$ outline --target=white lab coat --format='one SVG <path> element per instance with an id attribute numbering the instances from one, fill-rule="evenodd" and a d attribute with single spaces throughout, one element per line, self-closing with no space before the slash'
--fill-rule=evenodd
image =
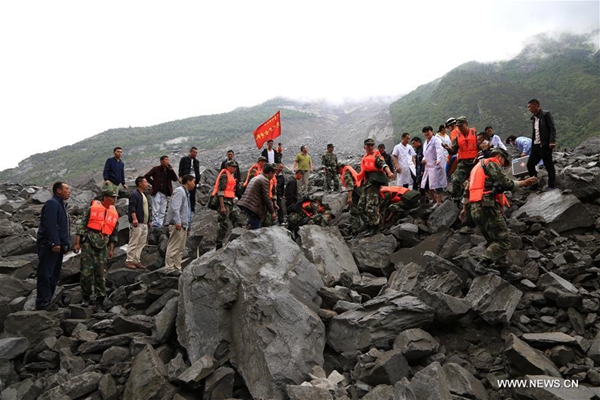
<path id="1" fill-rule="evenodd" d="M 423 178 L 422 177 L 421 188 L 425 188 L 429 181 L 429 190 L 444 188 L 447 186 L 447 182 L 445 170 L 445 164 L 446 162 L 444 149 L 441 140 L 437 136 L 433 136 L 429 141 L 425 140 L 423 144 L 424 150 L 423 148 L 424 160 L 426 161 Z"/>
<path id="2" fill-rule="evenodd" d="M 410 186 L 413 184 L 413 179 L 412 177 L 415 173 L 415 166 L 413 162 L 413 157 L 415 157 L 416 153 L 410 143 L 405 146 L 401 143 L 400 143 L 393 148 L 392 156 L 398 157 L 398 164 L 402 169 L 401 173 L 397 173 L 397 186 L 403 186 L 407 184 Z"/>

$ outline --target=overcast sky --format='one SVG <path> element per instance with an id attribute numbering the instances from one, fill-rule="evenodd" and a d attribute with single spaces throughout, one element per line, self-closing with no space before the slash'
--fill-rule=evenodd
<path id="1" fill-rule="evenodd" d="M 240 106 L 253 106 L 276 96 L 306 99 L 360 99 L 372 96 L 398 96 L 441 76 L 466 61 L 493 61 L 513 58 L 533 35 L 551 31 L 588 32 L 599 27 L 600 1 L 575 2 L 425 1 L 259 1 L 93 1 L 28 0 L 0 2 L 0 170 L 11 167 L 30 155 L 68 145 L 111 128 L 150 125 L 194 116 L 226 112 Z"/>

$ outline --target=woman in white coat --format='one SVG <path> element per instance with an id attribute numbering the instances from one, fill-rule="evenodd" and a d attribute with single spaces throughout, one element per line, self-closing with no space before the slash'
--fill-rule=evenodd
<path id="1" fill-rule="evenodd" d="M 413 185 L 413 177 L 415 174 L 415 162 L 416 154 L 413 148 L 409 143 L 410 139 L 409 133 L 403 133 L 399 144 L 395 146 L 392 153 L 395 170 L 397 174 L 397 186 L 410 187 Z"/>
<path id="2" fill-rule="evenodd" d="M 448 185 L 445 172 L 445 159 L 446 153 L 443 148 L 441 140 L 433 134 L 433 127 L 427 126 L 422 129 L 425 137 L 423 154 L 424 173 L 421 184 L 421 188 L 428 191 L 430 197 L 434 203 L 433 208 L 441 205 L 444 188 Z"/>

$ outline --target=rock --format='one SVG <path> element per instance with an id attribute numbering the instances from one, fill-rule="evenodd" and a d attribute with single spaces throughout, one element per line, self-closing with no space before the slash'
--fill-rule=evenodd
<path id="1" fill-rule="evenodd" d="M 15 222 L 9 221 L 3 221 L 0 225 L 0 238 L 3 238 L 15 235 L 16 234 L 18 235 L 23 233 L 24 232 L 23 227 L 19 224 Z"/>
<path id="2" fill-rule="evenodd" d="M 43 389 L 35 382 L 30 378 L 24 380 L 14 384 L 3 390 L 0 394 L 0 398 L 4 400 L 36 400 L 41 393 Z"/>
<path id="3" fill-rule="evenodd" d="M 27 281 L 18 279 L 11 276 L 0 274 L 0 297 L 6 297 L 12 299 L 23 296 L 27 296 L 35 289 L 36 285 L 33 281 Z"/>
<path id="4" fill-rule="evenodd" d="M 129 345 L 133 337 L 141 335 L 142 334 L 135 332 L 137 333 L 129 333 L 123 334 L 107 337 L 90 342 L 83 343 L 79 346 L 78 351 L 82 354 L 95 353 L 102 352 L 110 347 L 115 346 L 122 346 Z"/>
<path id="5" fill-rule="evenodd" d="M 419 359 L 435 353 L 439 350 L 439 343 L 427 332 L 418 328 L 414 329 L 407 329 L 399 334 L 394 341 L 393 348 L 401 351 L 408 361 L 415 361 Z"/>
<path id="6" fill-rule="evenodd" d="M 123 395 L 123 400 L 135 400 L 139 399 L 150 400 L 159 400 L 172 398 L 176 390 L 176 388 L 170 384 L 166 378 L 166 369 L 164 364 L 156 355 L 152 346 L 146 346 L 135 358 L 125 388 Z"/>
<path id="7" fill-rule="evenodd" d="M 406 359 L 400 349 L 394 349 L 386 352 L 379 356 L 373 363 L 369 363 L 365 365 L 357 364 L 352 374 L 355 379 L 366 383 L 372 386 L 382 385 L 380 384 L 393 385 L 402 378 L 408 376 L 410 368 Z"/>
<path id="8" fill-rule="evenodd" d="M 496 275 L 489 274 L 474 279 L 465 300 L 469 302 L 474 310 L 487 322 L 491 324 L 501 323 L 508 324 L 523 294 L 523 293 Z"/>
<path id="9" fill-rule="evenodd" d="M 578 346 L 577 339 L 571 336 L 561 332 L 547 332 L 543 333 L 526 333 L 522 335 L 522 339 L 529 344 L 535 347 L 543 349 L 549 348 L 558 345 L 565 345 Z"/>
<path id="10" fill-rule="evenodd" d="M 571 194 L 562 194 L 560 190 L 551 190 L 538 195 L 530 196 L 525 204 L 513 214 L 513 217 L 518 217 L 525 214 L 529 217 L 541 217 L 550 229 L 554 229 L 556 232 L 560 233 L 578 228 L 586 228 L 594 225 L 594 220 L 592 216 L 589 212 L 575 196 Z"/>
<path id="11" fill-rule="evenodd" d="M 489 398 L 486 390 L 483 384 L 478 380 L 468 371 L 466 369 L 455 363 L 446 363 L 443 367 L 450 392 L 456 396 L 460 396 L 463 398 L 482 400 L 486 400 Z"/>
<path id="12" fill-rule="evenodd" d="M 557 174 L 557 186 L 563 189 L 569 189 L 581 202 L 591 202 L 600 197 L 600 168 L 587 168 L 568 166 Z"/>
<path id="13" fill-rule="evenodd" d="M 576 310 L 574 308 L 570 307 L 567 312 L 568 313 L 568 317 L 574 330 L 575 330 L 577 334 L 581 335 L 585 334 L 585 322 L 583 318 L 580 313 Z"/>
<path id="14" fill-rule="evenodd" d="M 378 277 L 371 274 L 364 272 L 366 273 L 361 274 L 361 278 L 360 282 L 353 285 L 352 289 L 361 294 L 365 294 L 372 298 L 376 297 L 381 290 L 387 283 L 387 278 L 383 277 Z"/>
<path id="15" fill-rule="evenodd" d="M 102 400 L 118 400 L 118 393 L 115 381 L 111 374 L 105 374 L 99 382 L 98 386 L 98 390 L 102 396 Z"/>
<path id="16" fill-rule="evenodd" d="M 36 253 L 36 242 L 34 238 L 26 234 L 19 235 L 9 236 L 4 238 L 0 238 L 0 257 L 5 257 L 32 253 Z"/>
<path id="17" fill-rule="evenodd" d="M 456 205 L 452 200 L 447 200 L 439 207 L 438 207 L 432 212 L 427 221 L 428 226 L 431 232 L 431 233 L 435 233 L 439 230 L 443 228 L 449 228 L 457 219 L 460 211 Z"/>
<path id="18" fill-rule="evenodd" d="M 362 400 L 394 400 L 394 388 L 389 385 L 378 385 L 369 392 L 362 397 Z"/>
<path id="19" fill-rule="evenodd" d="M 101 358 L 100 363 L 108 367 L 128 360 L 131 356 L 131 352 L 129 347 L 119 346 L 112 346 L 104 351 Z"/>
<path id="20" fill-rule="evenodd" d="M 47 189 L 42 189 L 37 191 L 28 198 L 34 202 L 34 203 L 43 204 L 47 201 L 53 197 L 53 195 L 51 191 Z"/>
<path id="21" fill-rule="evenodd" d="M 47 337 L 57 337 L 63 333 L 60 323 L 64 315 L 59 313 L 49 313 L 46 311 L 20 311 L 8 315 L 4 324 L 4 331 L 6 336 L 11 337 L 25 337 L 33 346 Z"/>
<path id="22" fill-rule="evenodd" d="M 524 379 L 526 380 L 539 382 L 535 388 L 530 385 L 524 387 L 514 388 L 515 392 L 519 398 L 535 399 L 562 400 L 592 400 L 598 398 L 598 393 L 597 389 L 591 388 L 581 385 L 575 388 L 572 382 L 561 378 L 547 375 L 525 375 Z"/>
<path id="23" fill-rule="evenodd" d="M 150 335 L 152 331 L 153 323 L 152 318 L 147 316 L 139 315 L 129 317 L 122 315 L 117 315 L 113 321 L 110 328 L 114 333 L 120 334 L 132 332 L 140 332 L 145 334 Z"/>
<path id="24" fill-rule="evenodd" d="M 181 353 L 178 353 L 173 359 L 168 362 L 167 367 L 167 375 L 170 382 L 176 382 L 177 378 L 185 372 L 190 366 L 186 364 L 184 359 Z"/>
<path id="25" fill-rule="evenodd" d="M 383 347 L 388 347 L 390 342 L 401 332 L 410 328 L 422 326 L 433 320 L 434 311 L 428 306 L 416 297 L 399 292 L 391 291 L 364 304 L 362 310 L 347 311 L 332 319 L 330 323 L 327 338 L 328 344 L 335 350 L 339 352 L 346 352 L 359 350 L 374 346 Z"/>
<path id="26" fill-rule="evenodd" d="M 418 226 L 410 223 L 403 223 L 392 227 L 389 231 L 400 243 L 402 247 L 408 248 L 417 245 L 419 242 L 418 234 L 419 230 Z"/>
<path id="27" fill-rule="evenodd" d="M 180 278 L 180 296 L 177 329 L 178 340 L 185 348 L 192 364 L 207 354 L 220 358 L 227 354 L 227 346 L 231 348 L 232 360 L 254 398 L 282 398 L 285 394 L 285 385 L 291 383 L 301 383 L 312 367 L 323 363 L 323 351 L 325 343 L 325 329 L 318 315 L 320 299 L 316 292 L 324 285 L 316 266 L 308 261 L 296 243 L 292 241 L 287 230 L 281 227 L 271 227 L 254 231 L 249 231 L 217 252 L 206 254 L 185 268 Z M 277 252 L 273 252 L 273 243 L 278 243 Z"/>
<path id="28" fill-rule="evenodd" d="M 157 314 L 167 303 L 170 299 L 179 295 L 178 290 L 174 289 L 169 289 L 160 297 L 156 300 L 146 309 L 145 314 L 151 316 Z"/>
<path id="29" fill-rule="evenodd" d="M 576 155 L 577 154 L 588 156 L 595 156 L 600 154 L 600 137 L 590 137 L 577 146 L 573 151 Z"/>
<path id="30" fill-rule="evenodd" d="M 471 303 L 465 299 L 451 296 L 443 293 L 423 289 L 418 295 L 421 300 L 436 311 L 434 317 L 437 322 L 444 323 L 453 323 L 464 316 L 471 310 Z"/>
<path id="31" fill-rule="evenodd" d="M 573 349 L 564 345 L 559 345 L 550 349 L 550 358 L 557 366 L 561 367 L 565 366 L 573 360 L 575 355 Z"/>
<path id="32" fill-rule="evenodd" d="M 85 360 L 81 357 L 73 355 L 72 350 L 68 347 L 64 347 L 59 349 L 60 361 L 60 369 L 67 371 L 72 377 L 82 372 L 86 367 Z M 59 345 L 59 344 L 55 345 L 55 350 Z"/>
<path id="33" fill-rule="evenodd" d="M 0 339 L 0 359 L 12 359 L 16 358 L 25 353 L 29 346 L 29 342 L 26 338 L 22 337 L 9 337 Z"/>
<path id="34" fill-rule="evenodd" d="M 396 248 L 397 244 L 395 238 L 390 235 L 378 234 L 370 237 L 363 238 L 352 244 L 351 249 L 360 271 L 372 273 L 378 275 L 384 275 L 390 264 L 390 255 Z"/>
<path id="35" fill-rule="evenodd" d="M 538 374 L 544 374 L 560 378 L 562 377 L 558 369 L 544 353 L 531 347 L 511 333 L 507 338 L 504 353 L 506 360 L 510 367 L 515 369 L 513 374 L 511 370 L 511 375 Z"/>
<path id="36" fill-rule="evenodd" d="M 334 287 L 324 287 L 319 290 L 319 295 L 322 300 L 322 306 L 326 308 L 332 309 L 338 301 L 343 300 L 351 301 L 350 292 L 351 294 L 351 289 L 343 286 L 336 286 Z"/>
<path id="37" fill-rule="evenodd" d="M 357 275 L 360 275 L 352 253 L 344 241 L 337 228 L 329 227 L 325 228 L 313 225 L 307 225 L 300 227 L 298 233 L 298 242 L 308 260 L 316 265 L 326 286 L 331 286 L 339 282 L 341 275 L 345 272 Z"/>
<path id="38" fill-rule="evenodd" d="M 204 379 L 215 371 L 217 367 L 217 362 L 212 356 L 206 355 L 200 359 L 191 366 L 177 378 L 177 381 L 183 384 L 192 388 L 196 389 L 200 387 L 203 379 Z"/>
<path id="39" fill-rule="evenodd" d="M 141 275 L 145 271 L 140 269 L 134 269 L 126 268 L 122 263 L 117 263 L 112 265 L 106 273 L 106 279 L 112 283 L 116 287 L 131 285 L 135 283 L 137 277 Z"/>
<path id="40" fill-rule="evenodd" d="M 453 400 L 447 378 L 443 368 L 438 362 L 434 362 L 415 374 L 410 383 L 409 387 L 418 400 Z"/>
<path id="41" fill-rule="evenodd" d="M 161 343 L 166 342 L 175 328 L 179 298 L 175 297 L 170 299 L 162 310 L 154 317 L 154 326 L 152 330 L 152 338 Z"/>
<path id="42" fill-rule="evenodd" d="M 43 393 L 42 395 L 38 397 L 38 400 L 52 400 L 57 398 L 61 395 L 67 396 L 70 399 L 74 399 L 82 397 L 97 390 L 99 382 L 103 375 L 98 372 L 93 371 L 91 372 L 85 372 L 76 376 L 64 383 Z"/>
<path id="43" fill-rule="evenodd" d="M 333 400 L 332 396 L 328 390 L 308 385 L 307 386 L 301 385 L 287 385 L 286 390 L 290 400 Z"/>
<path id="44" fill-rule="evenodd" d="M 577 305 L 581 300 L 581 296 L 575 286 L 560 276 L 552 272 L 545 273 L 538 280 L 538 285 L 543 291 L 545 297 L 550 300 L 556 302 L 557 306 L 563 308 L 571 307 Z"/>
<path id="45" fill-rule="evenodd" d="M 590 347 L 587 353 L 588 357 L 593 360 L 596 364 L 596 365 L 600 365 L 600 331 L 595 337 L 592 342 Z"/>
<path id="46" fill-rule="evenodd" d="M 220 367 L 206 379 L 203 399 L 208 400 L 213 400 L 228 399 L 233 397 L 233 393 L 235 372 L 232 368 L 224 367 Z"/>

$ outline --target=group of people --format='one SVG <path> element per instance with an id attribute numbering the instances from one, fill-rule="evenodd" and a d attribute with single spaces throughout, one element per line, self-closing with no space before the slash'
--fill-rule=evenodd
<path id="1" fill-rule="evenodd" d="M 352 233 L 374 234 L 379 230 L 382 210 L 408 199 L 414 200 L 416 191 L 428 194 L 434 208 L 441 204 L 451 179 L 451 197 L 462 205 L 461 220 L 470 222 L 481 230 L 488 244 L 479 266 L 480 272 L 501 272 L 511 278 L 503 262 L 510 245 L 507 226 L 501 211 L 506 204 L 503 192 L 527 185 L 537 190 L 537 165 L 542 160 L 548 173 L 548 189 L 555 189 L 555 173 L 552 156 L 556 143 L 556 132 L 552 115 L 542 110 L 536 98 L 526 104 L 532 115 L 532 138 L 509 136 L 505 143 L 513 146 L 520 156 L 530 156 L 527 165 L 530 178 L 523 180 L 510 180 L 502 170 L 510 165 L 510 158 L 503 143 L 490 126 L 480 133 L 470 127 L 466 117 L 450 118 L 435 133 L 430 125 L 422 129 L 424 141 L 405 132 L 390 156 L 381 143 L 375 151 L 375 141 L 370 137 L 363 142 L 365 152 L 358 172 L 351 166 L 338 161 L 333 144 L 329 143 L 320 161 L 326 190 L 338 191 L 341 185 L 346 190 Z M 283 147 L 270 140 L 255 164 L 250 168 L 243 182 L 233 150 L 228 151 L 211 194 L 213 208 L 219 213 L 216 248 L 222 247 L 231 221 L 234 227 L 243 225 L 245 220 L 239 210 L 246 214 L 250 230 L 284 221 L 294 214 L 295 220 L 325 224 L 333 217 L 319 201 L 308 197 L 309 175 L 315 168 L 305 145 L 293 160 L 293 179 L 286 183 L 283 174 Z M 175 273 L 180 270 L 186 242 L 196 204 L 195 194 L 200 175 L 197 147 L 192 147 L 188 155 L 181 158 L 177 174 L 166 155 L 160 157 L 160 164 L 135 179 L 135 189 L 129 197 L 128 220 L 130 225 L 126 267 L 133 269 L 146 269 L 140 259 L 150 229 L 168 227 L 169 238 L 165 260 L 166 271 Z M 112 257 L 117 237 L 119 216 L 115 206 L 121 185 L 126 190 L 122 147 L 115 147 L 111 158 L 106 160 L 100 199 L 93 200 L 77 227 L 73 251 L 81 253 L 81 286 L 84 307 L 94 301 L 101 304 L 106 296 L 105 274 L 107 259 Z M 59 279 L 63 256 L 71 249 L 69 220 L 66 205 L 72 191 L 66 182 L 56 182 L 52 188 L 52 198 L 43 205 L 37 239 L 39 261 L 36 309 L 49 311 L 57 306 L 51 301 Z M 145 193 L 150 184 L 150 200 Z M 396 185 L 389 185 L 394 178 Z"/>

